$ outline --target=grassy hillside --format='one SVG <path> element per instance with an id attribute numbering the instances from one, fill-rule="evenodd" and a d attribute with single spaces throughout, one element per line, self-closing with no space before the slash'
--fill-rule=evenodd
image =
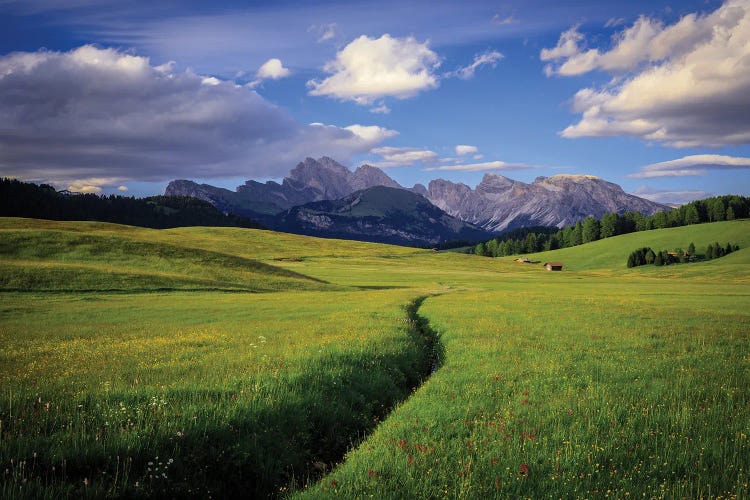
<path id="1" fill-rule="evenodd" d="M 750 220 L 737 220 L 731 221 L 702 224 L 665 229 L 638 232 L 605 239 L 583 245 L 529 255 L 529 259 L 545 261 L 562 261 L 567 270 L 619 269 L 625 270 L 628 255 L 637 248 L 650 247 L 656 251 L 678 248 L 687 249 L 690 243 L 694 243 L 699 254 L 704 252 L 707 244 L 712 244 L 717 241 L 724 246 L 728 241 L 737 244 L 743 249 L 750 249 Z M 734 257 L 734 263 L 744 262 L 750 259 L 750 252 L 744 252 L 738 257 Z M 701 265 L 718 265 L 719 261 Z"/>
<path id="2" fill-rule="evenodd" d="M 270 495 L 404 498 L 623 497 L 744 497 L 749 495 L 750 347 L 750 221 L 736 221 L 632 234 L 535 256 L 535 260 L 563 260 L 567 271 L 555 273 L 511 260 L 229 228 L 152 230 L 106 224 L 0 219 L 0 402 L 0 497 L 38 498 Z M 639 246 L 668 249 L 718 241 L 738 243 L 743 250 L 707 263 L 625 269 L 626 255 Z"/>
<path id="3" fill-rule="evenodd" d="M 285 290 L 293 287 L 303 289 L 321 289 L 323 284 L 311 278 L 252 259 L 223 252 L 219 244 L 214 246 L 217 250 L 207 250 L 187 246 L 176 237 L 171 241 L 149 238 L 160 231 L 97 223 L 27 223 L 25 219 L 5 220 L 0 229 L 0 290 L 107 290 L 200 289 L 231 289 L 251 291 Z"/>

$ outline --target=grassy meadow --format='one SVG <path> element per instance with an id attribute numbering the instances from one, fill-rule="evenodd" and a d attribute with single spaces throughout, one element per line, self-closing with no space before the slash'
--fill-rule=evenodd
<path id="1" fill-rule="evenodd" d="M 555 497 L 742 498 L 750 495 L 750 335 L 750 221 L 743 220 L 636 233 L 533 256 L 533 260 L 564 262 L 566 271 L 554 273 L 507 258 L 491 258 L 231 228 L 144 229 L 118 225 L 0 218 L 0 496 L 6 498 L 301 496 L 313 498 L 464 498 Z M 738 243 L 740 251 L 710 262 L 626 269 L 627 255 L 636 248 L 673 249 L 694 242 L 699 252 L 713 241 Z"/>

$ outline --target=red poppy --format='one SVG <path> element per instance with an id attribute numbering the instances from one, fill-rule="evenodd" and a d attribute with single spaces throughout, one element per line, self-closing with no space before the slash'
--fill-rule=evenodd
<path id="1" fill-rule="evenodd" d="M 529 466 L 525 463 L 520 465 L 519 474 L 522 475 L 527 475 L 529 470 Z"/>

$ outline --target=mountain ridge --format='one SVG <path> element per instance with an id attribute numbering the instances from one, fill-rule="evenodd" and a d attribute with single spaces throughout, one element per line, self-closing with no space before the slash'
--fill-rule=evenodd
<path id="1" fill-rule="evenodd" d="M 481 241 L 493 234 L 451 216 L 435 206 L 422 196 L 405 189 L 386 186 L 374 186 L 335 200 L 322 200 L 291 208 L 277 217 L 276 229 L 293 233 L 336 238 L 351 239 L 412 246 L 432 246 L 451 241 L 463 241 L 472 242 Z"/>
<path id="2" fill-rule="evenodd" d="M 418 183 L 411 188 L 403 187 L 379 168 L 364 163 L 353 171 L 326 156 L 317 159 L 307 158 L 298 164 L 282 182 L 269 181 L 264 184 L 250 179 L 234 191 L 185 180 L 177 180 L 169 183 L 164 194 L 193 196 L 209 202 L 221 211 L 255 219 L 274 228 L 280 215 L 294 207 L 325 200 L 340 200 L 358 191 L 380 186 L 408 191 L 422 196 L 431 203 L 448 214 L 489 232 L 497 232 L 527 226 L 563 226 L 574 223 L 588 216 L 600 217 L 609 212 L 637 211 L 645 215 L 672 208 L 624 192 L 620 186 L 592 175 L 560 174 L 548 177 L 538 177 L 531 183 L 526 183 L 488 172 L 475 188 L 443 179 L 433 179 L 426 187 Z"/>

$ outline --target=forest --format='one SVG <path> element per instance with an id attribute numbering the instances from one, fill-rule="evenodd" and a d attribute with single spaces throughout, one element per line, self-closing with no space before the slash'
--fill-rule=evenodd
<path id="1" fill-rule="evenodd" d="M 610 237 L 641 231 L 747 218 L 750 214 L 750 197 L 735 195 L 726 195 L 693 201 L 672 210 L 659 212 L 648 217 L 636 212 L 627 212 L 623 214 L 611 213 L 606 214 L 600 219 L 589 217 L 574 224 L 555 231 L 555 228 L 542 228 L 538 231 L 531 231 L 521 235 L 517 232 L 508 232 L 475 246 L 473 250 L 476 255 L 495 257 L 529 253 L 571 247 Z"/>

